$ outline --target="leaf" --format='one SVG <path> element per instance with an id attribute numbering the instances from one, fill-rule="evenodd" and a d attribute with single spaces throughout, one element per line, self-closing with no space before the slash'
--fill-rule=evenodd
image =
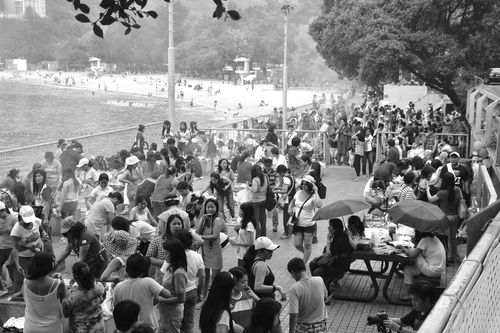
<path id="1" fill-rule="evenodd" d="M 215 18 L 220 19 L 225 11 L 225 7 L 221 5 L 218 5 L 216 8 L 216 9 L 213 14 L 213 18 Z"/>
<path id="2" fill-rule="evenodd" d="M 241 19 L 241 15 L 236 11 L 234 10 L 230 10 L 228 11 L 227 12 L 227 13 L 232 20 L 237 20 Z"/>
<path id="3" fill-rule="evenodd" d="M 101 38 L 103 38 L 103 31 L 101 27 L 97 24 L 93 24 L 93 31 L 95 35 Z"/>
<path id="4" fill-rule="evenodd" d="M 75 10 L 79 10 L 78 9 L 80 5 L 80 0 L 73 0 L 73 5 Z"/>
<path id="5" fill-rule="evenodd" d="M 129 28 L 132 26 L 128 23 L 123 21 L 120 21 L 121 24 L 128 28 Z"/>
<path id="6" fill-rule="evenodd" d="M 75 16 L 76 20 L 80 21 L 78 22 L 86 23 L 90 22 L 90 20 L 86 15 L 82 14 L 79 14 Z"/>
<path id="7" fill-rule="evenodd" d="M 100 7 L 104 9 L 110 8 L 113 4 L 113 1 L 111 0 L 102 0 L 100 4 Z"/>
<path id="8" fill-rule="evenodd" d="M 156 11 L 154 11 L 150 10 L 152 11 L 147 11 L 147 14 L 150 16 L 154 19 L 155 19 L 159 16 L 158 15 Z"/>
<path id="9" fill-rule="evenodd" d="M 79 8 L 83 13 L 88 14 L 90 11 L 89 5 L 88 7 L 86 4 L 80 4 Z"/>
<path id="10" fill-rule="evenodd" d="M 138 12 L 136 13 L 139 18 L 143 18 L 145 16 L 140 12 Z"/>
<path id="11" fill-rule="evenodd" d="M 142 27 L 138 24 L 135 24 L 131 26 L 136 29 L 140 29 Z"/>
<path id="12" fill-rule="evenodd" d="M 106 13 L 108 14 L 104 15 L 100 21 L 102 25 L 110 25 L 116 21 L 116 20 L 112 15 L 111 17 L 111 13 Z"/>
<path id="13" fill-rule="evenodd" d="M 130 27 L 126 29 L 125 34 L 126 35 L 127 35 L 131 32 L 131 28 Z"/>
<path id="14" fill-rule="evenodd" d="M 221 6 L 222 4 L 222 0 L 213 0 L 214 2 L 217 6 Z"/>

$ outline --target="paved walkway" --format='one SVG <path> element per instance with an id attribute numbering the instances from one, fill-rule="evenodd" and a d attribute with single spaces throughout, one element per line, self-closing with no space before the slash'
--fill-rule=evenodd
<path id="1" fill-rule="evenodd" d="M 333 300 L 328 307 L 328 332 L 348 333 L 361 332 L 377 332 L 375 327 L 366 325 L 366 319 L 368 315 L 372 315 L 383 309 L 392 317 L 400 317 L 410 311 L 410 307 L 389 305 L 383 298 L 381 290 L 379 296 L 371 303 Z M 349 167 L 337 167 L 329 166 L 325 171 L 323 181 L 327 188 L 327 195 L 323 205 L 342 199 L 361 199 L 364 186 L 368 178 L 364 177 L 358 182 L 353 182 L 354 170 Z M 269 262 L 276 277 L 276 283 L 288 289 L 294 282 L 286 268 L 287 262 L 294 257 L 301 257 L 301 253 L 294 248 L 292 239 L 282 240 L 278 237 L 283 233 L 281 220 L 278 232 L 273 232 L 269 218 L 268 221 L 268 236 L 276 243 L 280 245 Z M 372 288 L 371 282 L 368 276 L 348 274 L 340 282 L 341 286 L 335 293 L 369 293 Z M 312 258 L 320 254 L 326 242 L 327 232 L 327 221 L 319 221 L 318 226 L 318 244 L 313 245 L 313 251 Z M 236 266 L 237 262 L 234 248 L 229 245 L 223 250 L 224 270 Z M 288 302 L 284 302 L 281 317 L 283 332 L 288 332 Z M 401 292 L 402 278 L 395 278 L 389 290 L 395 298 Z M 447 270 L 446 284 L 448 283 L 458 267 L 449 266 Z M 353 264 L 353 268 L 365 268 L 363 262 L 357 261 Z M 56 239 L 54 243 L 56 252 L 63 249 Z M 209 179 L 200 180 L 196 187 L 205 184 Z M 235 232 L 230 228 L 229 237 L 236 236 Z M 379 284 L 384 283 L 379 278 Z M 195 316 L 199 317 L 199 310 Z M 70 258 L 68 263 L 73 262 Z"/>

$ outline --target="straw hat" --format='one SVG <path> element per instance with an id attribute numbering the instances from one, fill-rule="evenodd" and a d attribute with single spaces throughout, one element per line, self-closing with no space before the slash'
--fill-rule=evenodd
<path id="1" fill-rule="evenodd" d="M 70 230 L 72 226 L 74 226 L 77 222 L 76 218 L 73 216 L 67 216 L 62 222 L 61 234 L 65 234 L 66 233 Z"/>
<path id="2" fill-rule="evenodd" d="M 115 257 L 118 256 L 128 256 L 136 252 L 138 245 L 139 241 L 131 236 L 128 232 L 121 230 L 114 230 L 104 235 L 103 240 L 103 245 L 105 249 Z"/>
<path id="3" fill-rule="evenodd" d="M 134 156 L 127 157 L 125 161 L 125 165 L 128 166 L 134 165 L 140 162 L 139 158 L 137 156 L 133 155 Z"/>

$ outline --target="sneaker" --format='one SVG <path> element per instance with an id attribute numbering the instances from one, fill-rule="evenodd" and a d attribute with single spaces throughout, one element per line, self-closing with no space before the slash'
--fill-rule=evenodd
<path id="1" fill-rule="evenodd" d="M 352 180 L 356 182 L 360 181 L 360 177 L 357 177 Z"/>
<path id="2" fill-rule="evenodd" d="M 289 239 L 290 237 L 290 235 L 283 233 L 280 237 L 280 239 Z"/>

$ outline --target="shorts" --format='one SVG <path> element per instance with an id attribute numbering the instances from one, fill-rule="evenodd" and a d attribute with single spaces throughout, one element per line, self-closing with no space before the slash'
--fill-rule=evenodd
<path id="1" fill-rule="evenodd" d="M 292 233 L 295 234 L 300 234 L 304 235 L 306 233 L 314 234 L 317 230 L 317 225 L 315 222 L 315 224 L 311 226 L 303 227 L 297 225 L 293 225 L 293 228 Z"/>
<path id="2" fill-rule="evenodd" d="M 315 323 L 298 323 L 296 326 L 295 333 L 326 333 L 327 329 L 326 320 L 325 320 Z"/>

